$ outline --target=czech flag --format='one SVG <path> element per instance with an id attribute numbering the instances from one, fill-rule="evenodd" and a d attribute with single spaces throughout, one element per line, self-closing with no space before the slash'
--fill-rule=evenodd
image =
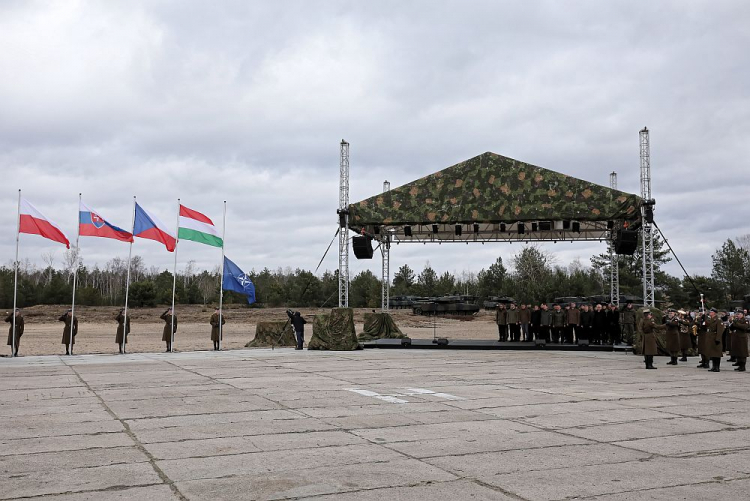
<path id="1" fill-rule="evenodd" d="M 20 198 L 20 205 L 19 233 L 35 234 L 54 241 L 64 244 L 69 249 L 70 247 L 69 240 L 58 226 L 43 215 L 26 199 Z"/>
<path id="2" fill-rule="evenodd" d="M 176 247 L 176 238 L 166 229 L 166 225 L 162 222 L 154 215 L 136 203 L 135 206 L 135 216 L 133 236 L 157 241 L 163 243 L 169 252 L 173 252 Z"/>
<path id="3" fill-rule="evenodd" d="M 133 238 L 132 234 L 124 230 L 109 223 L 95 211 L 86 206 L 83 202 L 80 202 L 79 211 L 79 231 L 81 236 L 86 236 L 110 238 L 126 242 L 133 242 Z"/>

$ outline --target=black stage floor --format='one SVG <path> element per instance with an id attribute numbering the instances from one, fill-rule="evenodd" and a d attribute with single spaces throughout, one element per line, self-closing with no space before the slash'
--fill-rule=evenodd
<path id="1" fill-rule="evenodd" d="M 409 340 L 393 339 L 383 339 L 362 343 L 365 349 L 379 348 L 384 349 L 449 349 L 472 350 L 537 350 L 560 351 L 599 351 L 604 352 L 621 351 L 625 352 L 632 351 L 632 345 L 591 345 L 555 344 L 537 345 L 531 342 L 502 342 L 486 340 L 474 340 L 468 339 L 458 340 L 437 338 L 441 341 L 429 339 L 413 339 Z"/>

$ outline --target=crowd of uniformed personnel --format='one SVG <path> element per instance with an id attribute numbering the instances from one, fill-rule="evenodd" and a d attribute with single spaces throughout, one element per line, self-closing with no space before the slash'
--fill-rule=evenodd
<path id="1" fill-rule="evenodd" d="M 5 321 L 10 324 L 7 345 L 12 347 L 11 357 L 18 356 L 21 338 L 24 332 L 24 318 L 21 308 L 16 308 L 14 313 L 9 313 L 6 317 Z M 72 355 L 78 330 L 78 317 L 69 309 L 57 319 L 64 323 L 61 344 L 65 346 L 66 355 Z M 126 312 L 123 307 L 114 315 L 114 319 L 117 323 L 115 342 L 118 346 L 120 354 L 126 353 L 126 346 L 131 328 L 130 316 L 126 316 Z M 171 353 L 174 336 L 178 328 L 177 316 L 170 307 L 159 317 L 166 322 L 163 330 L 162 339 L 166 344 L 166 351 Z M 208 320 L 211 327 L 211 338 L 214 350 L 220 350 L 220 342 L 223 337 L 223 333 L 220 327 L 226 324 L 226 318 L 221 314 L 218 307 Z"/>
<path id="2" fill-rule="evenodd" d="M 550 308 L 548 304 L 534 305 L 511 303 L 507 305 L 501 302 L 497 308 L 495 316 L 500 342 L 532 342 L 536 340 L 543 340 L 548 343 L 572 344 L 584 340 L 591 344 L 619 344 L 623 342 L 632 342 L 635 331 L 636 315 L 631 302 L 621 310 L 614 305 L 597 304 L 593 306 L 584 303 L 580 308 L 574 302 L 565 305 L 555 304 Z"/>

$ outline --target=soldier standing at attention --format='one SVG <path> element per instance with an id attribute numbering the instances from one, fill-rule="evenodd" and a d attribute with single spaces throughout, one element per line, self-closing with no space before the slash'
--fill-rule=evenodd
<path id="1" fill-rule="evenodd" d="M 709 368 L 709 360 L 707 348 L 707 328 L 706 324 L 707 316 L 705 312 L 696 316 L 695 322 L 696 332 L 698 340 L 698 350 L 701 360 L 697 368 Z"/>
<path id="2" fill-rule="evenodd" d="M 531 320 L 530 327 L 530 341 L 532 341 L 536 338 L 538 340 L 540 336 L 541 314 L 541 310 L 539 306 L 535 305 L 532 310 L 530 316 Z"/>
<path id="3" fill-rule="evenodd" d="M 4 321 L 10 323 L 7 345 L 12 346 L 12 357 L 17 357 L 20 343 L 20 339 L 24 331 L 24 320 L 20 308 L 16 308 L 14 313 L 9 313 Z M 15 315 L 15 332 L 14 334 L 13 319 Z"/>
<path id="4" fill-rule="evenodd" d="M 712 308 L 709 313 L 709 317 L 706 321 L 706 342 L 705 344 L 706 354 L 712 363 L 711 372 L 720 372 L 720 363 L 723 355 L 722 338 L 725 328 L 724 324 L 717 315 L 717 310 Z"/>
<path id="5" fill-rule="evenodd" d="M 531 310 L 526 304 L 522 304 L 518 313 L 521 332 L 521 339 L 524 341 L 533 341 L 533 339 L 530 335 L 529 325 L 531 321 Z"/>
<path id="6" fill-rule="evenodd" d="M 580 323 L 580 310 L 576 307 L 576 303 L 571 303 L 569 308 L 566 313 L 566 327 L 565 332 L 566 342 L 573 344 L 574 342 L 574 335 L 577 339 L 578 335 L 578 331 Z"/>
<path id="7" fill-rule="evenodd" d="M 662 325 L 656 325 L 654 321 L 653 316 L 650 310 L 646 309 L 644 312 L 644 319 L 642 324 L 643 338 L 642 350 L 644 355 L 644 361 L 647 369 L 658 369 L 653 366 L 653 357 L 658 354 L 655 330 L 660 330 L 666 327 Z"/>
<path id="8" fill-rule="evenodd" d="M 507 320 L 510 332 L 511 340 L 512 341 L 516 342 L 520 340 L 520 331 L 519 316 L 517 308 L 516 303 L 511 303 L 510 308 L 507 312 Z"/>
<path id="9" fill-rule="evenodd" d="M 635 311 L 633 307 L 633 303 L 629 301 L 622 310 L 620 314 L 620 322 L 622 326 L 622 337 L 625 341 L 627 343 L 632 345 L 634 339 L 636 318 Z"/>
<path id="10" fill-rule="evenodd" d="M 671 359 L 666 365 L 678 365 L 678 356 L 680 348 L 679 333 L 679 320 L 676 316 L 675 310 L 669 309 L 665 320 L 666 332 L 666 348 L 670 355 Z"/>
<path id="11" fill-rule="evenodd" d="M 123 307 L 118 313 L 115 318 L 118 324 L 116 335 L 116 342 L 119 348 L 119 353 L 121 354 L 125 353 L 125 344 L 127 344 L 127 338 L 130 331 L 130 316 L 128 316 L 126 321 L 124 313 L 125 313 L 125 309 Z"/>
<path id="12" fill-rule="evenodd" d="M 178 325 L 177 316 L 173 314 L 172 308 L 169 308 L 159 317 L 166 322 L 163 331 L 162 341 L 166 341 L 166 352 L 172 352 L 172 337 L 174 333 L 176 333 Z"/>
<path id="13" fill-rule="evenodd" d="M 223 326 L 226 322 L 225 317 L 221 315 L 218 306 L 213 313 L 210 318 L 210 325 L 212 326 L 211 333 L 211 339 L 213 342 L 214 350 L 217 351 L 220 349 L 220 341 L 223 336 L 223 332 L 220 332 L 220 325 Z M 221 322 L 220 324 L 219 317 L 221 316 Z"/>
<path id="14" fill-rule="evenodd" d="M 602 304 L 600 303 L 596 305 L 594 312 L 593 329 L 593 339 L 595 343 L 601 345 L 604 339 L 606 339 L 607 325 L 607 313 Z"/>
<path id="15" fill-rule="evenodd" d="M 680 348 L 682 356 L 679 361 L 685 362 L 688 361 L 687 356 L 688 352 L 692 347 L 692 342 L 690 332 L 692 326 L 692 322 L 687 312 L 683 310 L 678 310 L 679 320 L 679 330 Z"/>
<path id="16" fill-rule="evenodd" d="M 548 308 L 548 306 L 546 303 L 542 303 L 541 305 L 539 318 L 540 326 L 538 335 L 538 339 L 540 338 L 545 340 L 545 342 L 550 342 L 550 331 L 552 320 L 552 315 Z"/>
<path id="17" fill-rule="evenodd" d="M 619 312 L 614 304 L 610 302 L 609 309 L 607 312 L 608 328 L 609 332 L 608 332 L 611 344 L 620 344 L 621 338 L 619 318 Z"/>
<path id="18" fill-rule="evenodd" d="M 563 334 L 565 323 L 565 319 L 566 317 L 565 312 L 563 312 L 559 304 L 555 304 L 554 309 L 552 313 L 552 343 L 559 343 Z"/>
<path id="19" fill-rule="evenodd" d="M 750 329 L 750 325 L 745 317 L 744 312 L 740 310 L 736 312 L 731 328 L 734 332 L 732 347 L 732 354 L 736 359 L 736 371 L 746 371 L 746 362 L 748 355 L 748 332 Z"/>
<path id="20" fill-rule="evenodd" d="M 61 344 L 64 344 L 66 348 L 66 355 L 72 355 L 73 353 L 72 347 L 75 343 L 75 336 L 77 335 L 78 325 L 78 318 L 72 315 L 72 309 L 68 309 L 66 313 L 59 317 L 58 321 L 64 322 L 64 329 Z M 72 339 L 71 336 L 71 329 L 72 331 Z"/>
<path id="21" fill-rule="evenodd" d="M 504 303 L 499 303 L 497 307 L 495 319 L 498 326 L 499 336 L 499 341 L 503 342 L 507 341 L 507 311 Z"/>

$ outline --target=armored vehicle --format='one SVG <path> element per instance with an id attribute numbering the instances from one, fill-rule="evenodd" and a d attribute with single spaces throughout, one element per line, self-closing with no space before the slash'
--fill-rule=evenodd
<path id="1" fill-rule="evenodd" d="M 445 296 L 432 298 L 425 298 L 425 300 L 416 302 L 412 307 L 413 313 L 419 315 L 437 315 L 441 316 L 458 315 L 472 315 L 480 310 L 479 306 L 476 302 L 476 296 L 460 295 Z"/>
<path id="2" fill-rule="evenodd" d="M 492 310 L 497 309 L 497 307 L 500 303 L 507 304 L 505 305 L 515 302 L 514 298 L 509 297 L 489 296 L 483 303 L 483 308 L 487 310 Z"/>

